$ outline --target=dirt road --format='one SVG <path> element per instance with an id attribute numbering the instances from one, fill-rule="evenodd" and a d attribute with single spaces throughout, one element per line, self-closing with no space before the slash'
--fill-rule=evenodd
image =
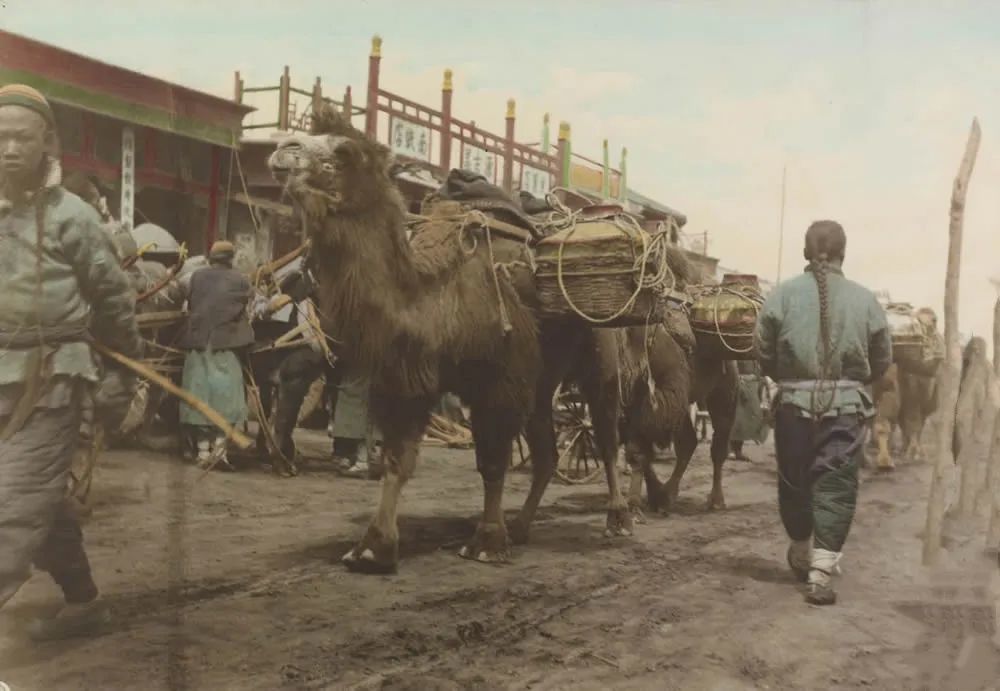
<path id="1" fill-rule="evenodd" d="M 32 646 L 13 634 L 11 616 L 23 618 L 58 604 L 57 592 L 45 576 L 37 575 L 8 607 L 0 678 L 15 691 L 62 689 L 607 689 L 735 690 L 746 689 L 995 689 L 1000 678 L 1000 656 L 989 640 L 996 632 L 990 579 L 998 580 L 996 563 L 981 556 L 981 543 L 952 544 L 948 572 L 926 574 L 918 568 L 927 467 L 903 467 L 892 477 L 865 476 L 860 510 L 845 558 L 838 606 L 822 610 L 805 605 L 784 564 L 785 539 L 776 512 L 774 462 L 767 447 L 749 448 L 753 463 L 729 462 L 726 475 L 727 511 L 705 512 L 711 466 L 700 449 L 684 483 L 681 504 L 671 517 L 650 517 L 631 540 L 603 538 L 603 485 L 551 487 L 529 546 L 515 549 L 512 564 L 496 567 L 462 561 L 455 553 L 473 528 L 481 497 L 471 452 L 428 448 L 405 496 L 401 571 L 394 577 L 349 575 L 336 561 L 363 529 L 373 505 L 376 483 L 340 478 L 316 460 L 297 479 L 279 480 L 258 471 L 205 476 L 166 456 L 135 452 L 107 453 L 94 484 L 95 512 L 86 527 L 88 545 L 100 584 L 116 615 L 112 631 L 97 639 Z M 528 475 L 517 473 L 510 479 L 507 506 L 514 510 L 526 494 Z M 325 438 L 304 432 L 306 450 L 320 456 Z"/>

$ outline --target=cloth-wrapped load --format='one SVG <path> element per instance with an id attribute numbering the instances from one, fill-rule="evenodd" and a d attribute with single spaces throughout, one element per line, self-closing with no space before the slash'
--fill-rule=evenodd
<path id="1" fill-rule="evenodd" d="M 691 289 L 694 299 L 689 318 L 701 354 L 724 360 L 755 360 L 757 356 L 754 340 L 758 316 L 764 301 L 757 276 L 750 274 L 725 274 L 721 283 L 717 285 L 702 285 Z"/>

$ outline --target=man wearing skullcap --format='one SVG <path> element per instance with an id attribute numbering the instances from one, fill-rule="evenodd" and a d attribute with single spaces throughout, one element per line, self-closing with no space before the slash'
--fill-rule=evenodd
<path id="1" fill-rule="evenodd" d="M 84 548 L 79 523 L 67 500 L 67 488 L 81 428 L 81 410 L 93 399 L 108 428 L 120 422 L 132 395 L 134 379 L 98 359 L 89 343 L 92 339 L 133 358 L 142 356 L 142 342 L 135 323 L 134 293 L 94 208 L 62 187 L 59 162 L 55 159 L 56 135 L 53 111 L 41 93 L 25 85 L 0 86 L 0 293 L 3 297 L 0 327 L 0 607 L 10 600 L 30 575 L 32 565 L 49 573 L 64 593 L 65 605 L 53 618 L 35 621 L 28 632 L 42 639 L 94 632 L 108 616 L 99 596 Z"/>
<path id="2" fill-rule="evenodd" d="M 195 271 L 191 276 L 187 294 L 189 318 L 180 346 L 187 349 L 183 374 L 183 386 L 225 417 L 230 424 L 237 426 L 246 420 L 247 410 L 241 360 L 237 354 L 255 341 L 249 319 L 248 308 L 253 293 L 248 277 L 233 268 L 235 247 L 228 240 L 213 243 L 209 253 L 209 266 Z M 181 423 L 186 426 L 189 438 L 196 444 L 198 465 L 232 469 L 227 458 L 225 436 L 196 409 L 181 403 Z"/>

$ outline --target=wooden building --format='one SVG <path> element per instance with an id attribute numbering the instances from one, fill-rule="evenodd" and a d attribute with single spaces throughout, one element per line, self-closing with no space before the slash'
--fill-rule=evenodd
<path id="1" fill-rule="evenodd" d="M 136 225 L 148 221 L 166 228 L 194 254 L 201 253 L 217 237 L 225 236 L 230 163 L 240 140 L 242 120 L 253 108 L 225 99 L 102 62 L 25 37 L 0 30 L 0 84 L 25 83 L 39 90 L 51 101 L 57 120 L 64 171 L 82 171 L 97 182 L 107 197 L 113 215 Z"/>

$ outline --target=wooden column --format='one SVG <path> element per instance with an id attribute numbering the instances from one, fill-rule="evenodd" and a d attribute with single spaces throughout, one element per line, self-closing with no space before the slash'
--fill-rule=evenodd
<path id="1" fill-rule="evenodd" d="M 620 172 L 618 198 L 624 205 L 628 198 L 627 177 L 627 156 L 628 152 L 627 148 L 623 147 L 620 162 Z"/>
<path id="2" fill-rule="evenodd" d="M 545 113 L 543 117 L 543 124 L 541 140 L 541 152 L 548 155 L 551 147 L 550 136 L 550 117 L 549 113 Z"/>
<path id="3" fill-rule="evenodd" d="M 571 129 L 569 123 L 561 121 L 560 125 L 558 139 L 558 155 L 560 163 L 560 175 L 558 181 L 558 185 L 564 187 L 569 188 L 571 175 L 571 143 L 570 139 L 571 133 Z"/>
<path id="4" fill-rule="evenodd" d="M 374 139 L 377 134 L 379 81 L 382 39 L 377 35 L 372 38 L 371 51 L 369 63 L 365 124 L 365 134 Z"/>
<path id="5" fill-rule="evenodd" d="M 981 138 L 981 131 L 978 120 L 974 119 L 959 170 L 953 185 L 949 229 L 949 248 L 945 290 L 945 326 L 946 354 L 941 381 L 940 399 L 941 423 L 938 433 L 935 467 L 931 483 L 922 557 L 924 565 L 930 566 L 937 562 L 942 544 L 943 524 L 946 507 L 946 485 L 948 476 L 953 472 L 952 446 L 962 358 L 958 326 L 959 282 L 961 270 L 961 254 L 964 211 L 969 181 L 974 168 Z"/>
<path id="6" fill-rule="evenodd" d="M 234 80 L 234 102 L 242 104 L 243 102 L 244 82 L 239 71 L 236 70 Z"/>
<path id="7" fill-rule="evenodd" d="M 507 103 L 505 140 L 503 170 L 503 188 L 512 194 L 514 190 L 513 183 L 513 158 L 515 139 L 515 126 L 516 122 L 515 117 L 516 103 L 514 99 L 509 99 Z"/>
<path id="8" fill-rule="evenodd" d="M 289 67 L 285 66 L 279 85 L 279 109 L 278 128 L 283 131 L 289 131 L 290 90 L 290 82 Z"/>
<path id="9" fill-rule="evenodd" d="M 205 246 L 207 251 L 219 235 L 218 220 L 221 153 L 219 146 L 211 145 L 211 164 L 209 190 L 208 205 L 207 210 Z"/>
<path id="10" fill-rule="evenodd" d="M 322 109 L 323 105 L 323 94 L 321 81 L 321 77 L 316 77 L 312 92 L 312 112 L 315 114 L 319 113 Z"/>
<path id="11" fill-rule="evenodd" d="M 446 176 L 451 169 L 452 151 L 451 147 L 452 143 L 451 129 L 452 121 L 452 113 L 453 91 L 452 70 L 446 69 L 443 76 L 442 93 L 440 145 L 440 154 L 439 167 L 442 173 Z"/>
<path id="12" fill-rule="evenodd" d="M 343 101 L 343 112 L 346 116 L 349 122 L 352 121 L 353 115 L 353 110 L 352 91 L 350 86 L 348 85 L 345 90 Z"/>
<path id="13" fill-rule="evenodd" d="M 601 187 L 602 201 L 606 201 L 610 199 L 611 195 L 610 174 L 611 176 L 609 157 L 609 142 L 605 138 L 602 143 L 602 180 Z"/>

